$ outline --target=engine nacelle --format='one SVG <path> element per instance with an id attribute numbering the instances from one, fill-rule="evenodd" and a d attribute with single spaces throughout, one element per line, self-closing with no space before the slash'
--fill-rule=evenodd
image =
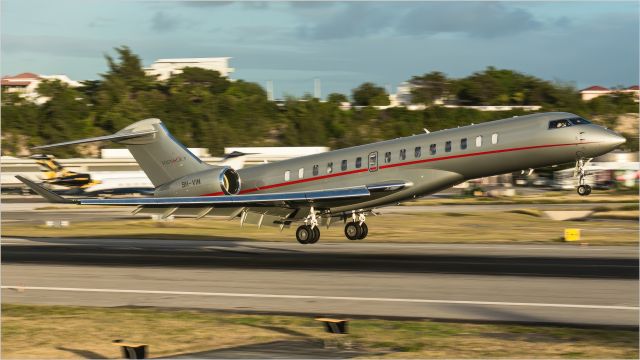
<path id="1" fill-rule="evenodd" d="M 205 195 L 234 195 L 239 193 L 241 188 L 241 180 L 237 172 L 231 168 L 226 167 L 218 167 L 182 177 L 161 186 L 155 190 L 155 196 L 162 197 L 168 197 L 183 196 L 187 197 Z"/>

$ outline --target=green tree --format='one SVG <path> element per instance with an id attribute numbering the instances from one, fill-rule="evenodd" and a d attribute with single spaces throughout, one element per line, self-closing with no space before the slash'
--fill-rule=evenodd
<path id="1" fill-rule="evenodd" d="M 450 93 L 451 82 L 442 72 L 435 71 L 419 76 L 415 76 L 409 81 L 412 86 L 413 84 L 412 95 L 412 103 L 417 104 L 425 104 L 430 105 L 436 100 L 446 97 Z"/>
<path id="2" fill-rule="evenodd" d="M 362 84 L 356 88 L 352 90 L 352 98 L 354 99 L 355 105 L 362 106 L 380 106 L 389 105 L 389 101 L 388 96 L 385 91 L 383 87 L 376 86 L 375 84 L 368 82 Z"/>
<path id="3" fill-rule="evenodd" d="M 330 93 L 327 98 L 327 101 L 334 104 L 338 104 L 338 105 L 344 102 L 348 102 L 348 99 L 346 95 L 339 93 Z"/>
<path id="4" fill-rule="evenodd" d="M 43 81 L 39 86 L 37 90 L 40 95 L 50 98 L 38 108 L 40 122 L 38 128 L 38 137 L 44 140 L 48 143 L 53 142 L 60 142 L 71 139 L 75 139 L 89 136 L 93 130 L 89 108 L 87 103 L 80 92 L 71 88 L 57 80 L 52 81 Z M 61 148 L 53 152 L 59 154 L 75 154 L 74 148 Z"/>

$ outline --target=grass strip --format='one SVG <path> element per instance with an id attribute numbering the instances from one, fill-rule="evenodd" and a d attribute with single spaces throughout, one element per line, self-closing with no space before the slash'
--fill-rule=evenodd
<path id="1" fill-rule="evenodd" d="M 310 340 L 328 339 L 330 335 L 326 334 L 319 323 L 309 316 L 262 315 L 190 310 L 173 310 L 149 308 L 109 308 L 2 304 L 2 359 L 56 358 L 61 359 L 84 357 L 95 358 L 116 358 L 120 356 L 119 349 L 110 343 L 116 338 L 148 344 L 151 357 L 168 356 L 283 340 L 305 339 Z M 488 324 L 448 323 L 424 320 L 399 320 L 358 319 L 350 321 L 350 334 L 341 339 L 350 343 L 367 358 L 634 358 L 638 358 L 638 332 L 634 330 L 610 329 L 580 329 L 564 327 Z"/>
<path id="2" fill-rule="evenodd" d="M 434 212 L 401 214 L 386 214 L 382 216 L 368 217 L 367 222 L 370 230 L 366 242 L 428 243 L 550 243 L 562 241 L 565 228 L 581 228 L 583 241 L 591 244 L 614 245 L 635 245 L 638 241 L 638 222 L 603 219 L 596 221 L 553 221 L 533 210 L 524 209 L 520 211 L 490 212 L 443 213 Z M 247 241 L 279 241 L 290 242 L 295 241 L 294 226 L 281 232 L 276 228 L 264 226 L 258 230 L 257 226 L 245 224 L 241 229 L 238 221 L 229 221 L 208 218 L 199 220 L 187 219 L 177 219 L 173 221 L 125 220 L 94 222 L 72 222 L 68 228 L 53 228 L 40 225 L 13 223 L 2 224 L 2 236 L 35 237 L 80 237 L 174 239 Z M 336 223 L 329 229 L 321 228 L 322 242 L 348 242 L 344 236 L 342 223 Z M 618 214 L 614 210 L 603 214 Z"/>

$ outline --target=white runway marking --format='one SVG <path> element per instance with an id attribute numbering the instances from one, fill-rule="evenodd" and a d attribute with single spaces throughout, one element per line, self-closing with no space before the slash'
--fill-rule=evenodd
<path id="1" fill-rule="evenodd" d="M 22 291 L 27 290 L 54 291 L 79 292 L 108 293 L 147 294 L 170 295 L 202 296 L 223 297 L 273 298 L 288 299 L 342 300 L 351 301 L 390 302 L 418 303 L 468 305 L 512 306 L 529 307 L 566 308 L 590 309 L 613 310 L 630 310 L 639 311 L 640 307 L 578 304 L 531 303 L 517 302 L 470 301 L 450 300 L 418 299 L 388 298 L 352 297 L 328 296 L 304 295 L 268 294 L 234 293 L 225 293 L 203 292 L 148 290 L 111 289 L 89 288 L 42 287 L 18 286 L 10 286 L 6 285 L 0 287 L 3 289 L 9 289 Z"/>

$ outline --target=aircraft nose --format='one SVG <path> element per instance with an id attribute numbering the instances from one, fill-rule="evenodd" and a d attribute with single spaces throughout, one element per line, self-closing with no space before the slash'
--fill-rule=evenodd
<path id="1" fill-rule="evenodd" d="M 612 147 L 614 148 L 626 142 L 626 138 L 615 133 L 611 132 L 604 136 L 604 141 L 607 145 Z"/>
<path id="2" fill-rule="evenodd" d="M 594 139 L 597 144 L 604 150 L 610 151 L 616 148 L 620 145 L 626 142 L 626 139 L 618 134 L 608 129 L 600 128 L 594 135 Z"/>

